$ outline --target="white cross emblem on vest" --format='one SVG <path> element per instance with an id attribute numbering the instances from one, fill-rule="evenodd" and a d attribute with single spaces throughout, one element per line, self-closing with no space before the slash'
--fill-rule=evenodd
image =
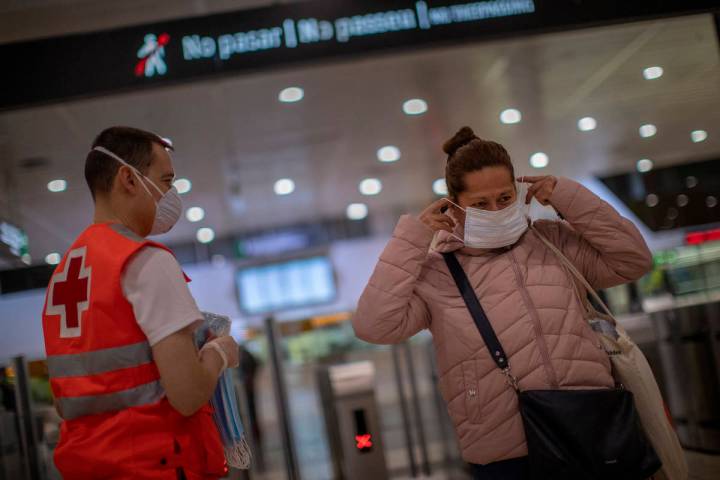
<path id="1" fill-rule="evenodd" d="M 85 266 L 87 247 L 82 247 L 73 250 L 68 253 L 63 270 L 55 274 L 52 278 L 49 286 L 46 313 L 50 315 L 57 315 L 61 316 L 60 325 L 60 338 L 80 337 L 82 333 L 82 315 L 89 307 L 91 279 L 91 267 Z"/>

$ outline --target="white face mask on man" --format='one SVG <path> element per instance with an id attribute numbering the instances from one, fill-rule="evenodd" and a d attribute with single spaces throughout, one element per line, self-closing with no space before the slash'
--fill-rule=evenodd
<path id="1" fill-rule="evenodd" d="M 464 242 L 465 246 L 472 248 L 491 249 L 501 248 L 514 244 L 525 232 L 529 226 L 528 213 L 529 207 L 522 202 L 525 197 L 523 191 L 525 187 L 516 187 L 517 197 L 514 203 L 501 210 L 493 211 L 485 210 L 472 207 L 463 208 L 449 200 L 446 200 L 465 212 L 464 238 L 462 239 L 452 233 L 452 236 Z"/>
<path id="2" fill-rule="evenodd" d="M 137 169 L 112 152 L 101 146 L 97 146 L 92 149 L 103 153 L 113 158 L 122 164 L 129 167 L 135 174 L 141 184 L 156 204 L 155 218 L 153 224 L 150 235 L 157 235 L 167 233 L 178 221 L 182 213 L 182 201 L 179 194 L 174 186 L 164 193 L 155 183 Z M 146 179 L 161 195 L 160 201 L 155 201 L 154 197 L 146 185 L 142 178 Z"/>

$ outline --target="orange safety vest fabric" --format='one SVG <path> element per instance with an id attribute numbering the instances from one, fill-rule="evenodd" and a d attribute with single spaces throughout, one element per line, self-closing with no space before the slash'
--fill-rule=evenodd
<path id="1" fill-rule="evenodd" d="M 163 245 L 141 238 L 125 227 L 117 224 L 96 224 L 87 228 L 73 244 L 56 268 L 48 288 L 43 316 L 43 326 L 51 387 L 63 420 L 54 462 L 65 479 L 177 479 L 177 469 L 182 468 L 189 479 L 208 479 L 222 477 L 226 471 L 222 444 L 208 404 L 192 416 L 184 417 L 169 404 L 160 383 L 160 376 L 152 357 L 152 350 L 137 322 L 131 305 L 124 296 L 121 285 L 122 273 L 128 261 L 141 249 L 148 246 L 168 249 Z"/>

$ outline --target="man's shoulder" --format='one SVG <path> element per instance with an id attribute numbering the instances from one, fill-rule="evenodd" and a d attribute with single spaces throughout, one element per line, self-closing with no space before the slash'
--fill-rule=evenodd
<path id="1" fill-rule="evenodd" d="M 135 258 L 139 258 L 152 263 L 167 264 L 171 264 L 175 266 L 179 266 L 179 263 L 174 254 L 166 248 L 160 245 L 146 244 L 136 253 Z"/>
<path id="2" fill-rule="evenodd" d="M 148 244 L 136 252 L 128 261 L 124 272 L 141 274 L 153 271 L 181 271 L 179 263 L 173 254 L 164 248 L 150 244 Z"/>

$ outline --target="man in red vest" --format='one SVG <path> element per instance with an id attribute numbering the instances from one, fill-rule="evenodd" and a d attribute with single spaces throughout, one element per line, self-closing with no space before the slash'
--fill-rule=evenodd
<path id="1" fill-rule="evenodd" d="M 208 404 L 222 370 L 238 365 L 238 346 L 230 336 L 216 338 L 197 351 L 192 334 L 203 318 L 189 291 L 180 266 L 168 248 L 145 237 L 166 232 L 177 222 L 183 209 L 173 182 L 175 177 L 170 154 L 171 144 L 155 134 L 127 127 L 111 127 L 98 135 L 86 160 L 85 174 L 95 205 L 94 223 L 79 235 L 55 270 L 48 288 L 43 316 L 43 325 L 50 381 L 58 410 L 63 419 L 55 463 L 65 479 L 155 479 L 182 480 L 217 479 L 225 474 L 223 447 Z"/>

